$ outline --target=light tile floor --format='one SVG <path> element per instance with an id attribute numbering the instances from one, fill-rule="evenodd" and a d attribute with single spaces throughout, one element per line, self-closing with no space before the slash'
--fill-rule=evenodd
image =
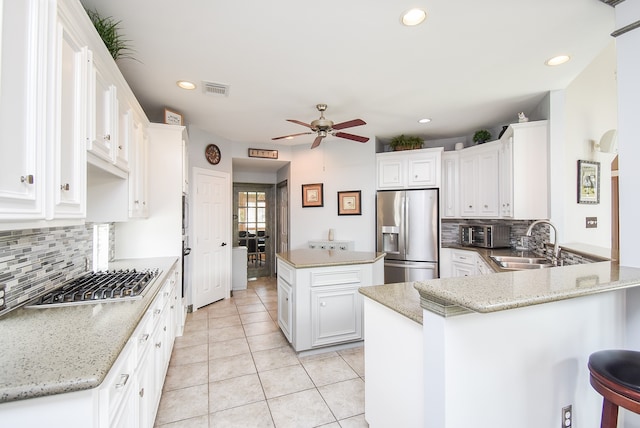
<path id="1" fill-rule="evenodd" d="M 257 427 L 298 428 L 324 427 L 331 428 L 369 427 L 364 418 L 364 360 L 362 347 L 299 357 L 290 346 L 277 325 L 277 301 L 276 280 L 272 278 L 260 278 L 250 282 L 246 291 L 235 291 L 232 298 L 212 304 L 193 313 L 188 314 L 183 336 L 176 339 L 155 423 L 156 427 L 233 428 Z"/>

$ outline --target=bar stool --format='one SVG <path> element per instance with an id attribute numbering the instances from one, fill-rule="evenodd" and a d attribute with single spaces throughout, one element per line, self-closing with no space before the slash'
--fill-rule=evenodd
<path id="1" fill-rule="evenodd" d="M 603 396 L 603 402 L 601 422 L 601 428 L 617 428 L 618 408 L 622 407 L 635 413 L 640 413 L 640 352 L 625 350 L 604 350 L 590 354 L 588 365 L 590 372 L 590 383 L 597 392 Z"/>

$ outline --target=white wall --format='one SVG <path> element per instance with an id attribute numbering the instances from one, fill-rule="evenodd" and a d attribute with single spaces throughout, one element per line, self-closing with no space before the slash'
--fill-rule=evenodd
<path id="1" fill-rule="evenodd" d="M 640 210 L 640 199 L 638 195 L 638 185 L 640 181 L 640 102 L 640 59 L 638 53 L 640 49 L 640 29 L 636 29 L 619 36 L 616 40 L 618 55 L 618 105 L 619 117 L 618 126 L 619 162 L 620 204 L 620 255 L 621 263 L 628 266 L 640 267 L 640 251 L 638 251 L 638 242 L 640 242 L 640 230 L 638 226 L 638 214 Z M 620 28 L 636 20 L 640 20 L 640 1 L 626 1 L 616 6 L 616 28 Z"/>
<path id="2" fill-rule="evenodd" d="M 608 47 L 596 57 L 588 67 L 565 89 L 565 132 L 563 145 L 564 153 L 560 170 L 564 173 L 564 179 L 551 184 L 561 186 L 564 202 L 563 235 L 562 242 L 580 242 L 606 248 L 611 248 L 611 167 L 612 155 L 593 153 L 593 141 L 598 141 L 607 130 L 617 128 L 617 105 L 616 54 L 615 44 L 613 40 Z M 600 161 L 600 204 L 577 204 L 577 160 Z M 584 225 L 586 216 L 598 218 L 598 228 L 588 230 Z"/>
<path id="3" fill-rule="evenodd" d="M 279 160 L 290 161 L 290 166 L 281 168 L 275 175 L 267 174 L 240 174 L 231 176 L 240 181 L 263 178 L 268 183 L 276 183 L 285 179 L 289 179 L 290 229 L 290 249 L 305 248 L 307 241 L 314 239 L 326 239 L 329 227 L 335 229 L 335 240 L 354 240 L 356 251 L 375 251 L 375 207 L 376 177 L 374 145 L 372 141 L 364 144 L 331 137 L 326 139 L 318 148 L 311 150 L 309 143 L 290 147 L 278 145 L 258 143 L 247 144 L 229 141 L 208 133 L 196 127 L 189 127 L 189 154 L 190 166 L 217 170 L 233 174 L 232 159 L 247 158 L 247 148 L 277 149 L 279 153 Z M 349 191 L 362 190 L 361 206 L 363 215 L 359 216 L 337 216 L 337 191 Z M 302 208 L 301 185 L 310 183 L 324 183 L 324 206 L 316 208 Z M 204 148 L 211 143 L 218 145 L 221 151 L 221 162 L 215 166 L 209 164 L 204 157 Z"/>
<path id="4" fill-rule="evenodd" d="M 330 228 L 334 228 L 336 240 L 354 240 L 356 251 L 375 251 L 375 206 L 376 184 L 375 149 L 372 140 L 365 144 L 332 138 L 324 141 L 318 148 L 310 150 L 308 145 L 297 146 L 293 148 L 289 188 L 290 192 L 290 239 L 291 249 L 305 248 L 308 241 L 314 239 L 326 239 Z M 362 215 L 354 216 L 337 216 L 337 191 L 361 190 Z M 302 208 L 302 184 L 324 183 L 324 206 Z"/>

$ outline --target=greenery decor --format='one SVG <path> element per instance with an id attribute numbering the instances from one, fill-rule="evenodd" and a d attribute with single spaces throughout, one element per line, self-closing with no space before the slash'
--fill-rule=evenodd
<path id="1" fill-rule="evenodd" d="M 396 136 L 391 139 L 390 144 L 391 148 L 396 151 L 401 150 L 407 150 L 418 149 L 422 148 L 423 141 L 420 137 L 416 136 L 407 136 L 403 135 Z"/>
<path id="2" fill-rule="evenodd" d="M 87 14 L 114 60 L 117 60 L 121 58 L 131 58 L 130 53 L 132 50 L 129 45 L 129 40 L 123 38 L 120 33 L 121 27 L 120 28 L 121 21 L 116 21 L 111 17 L 103 17 L 95 10 L 86 10 Z"/>
<path id="3" fill-rule="evenodd" d="M 489 131 L 485 129 L 480 130 L 476 131 L 473 137 L 473 141 L 476 143 L 481 144 L 491 139 L 491 135 Z"/>

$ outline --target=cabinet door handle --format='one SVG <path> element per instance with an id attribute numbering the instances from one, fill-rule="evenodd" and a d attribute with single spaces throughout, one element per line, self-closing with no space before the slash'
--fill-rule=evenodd
<path id="1" fill-rule="evenodd" d="M 146 342 L 150 336 L 149 334 L 144 334 L 140 340 L 140 342 Z"/>
<path id="2" fill-rule="evenodd" d="M 126 384 L 129 378 L 129 374 L 122 374 L 120 378 L 120 382 L 115 385 L 115 387 L 116 389 L 120 389 L 124 387 Z"/>
<path id="3" fill-rule="evenodd" d="M 320 303 L 321 308 L 322 307 L 326 307 L 326 301 L 325 303 L 324 301 Z"/>
<path id="4" fill-rule="evenodd" d="M 160 342 L 159 342 L 154 345 L 158 348 L 160 348 L 162 343 Z"/>
<path id="5" fill-rule="evenodd" d="M 110 134 L 105 134 L 107 135 L 104 135 L 103 139 L 106 141 L 110 141 Z"/>
<path id="6" fill-rule="evenodd" d="M 139 395 L 141 398 L 144 397 L 144 388 L 143 388 L 139 391 Z"/>
<path id="7" fill-rule="evenodd" d="M 21 176 L 20 180 L 22 183 L 33 184 L 34 182 L 34 176 L 32 175 L 29 175 L 25 176 Z"/>
<path id="8" fill-rule="evenodd" d="M 158 309 L 154 310 L 154 315 L 157 315 L 161 313 L 161 309 Z"/>
<path id="9" fill-rule="evenodd" d="M 68 191 L 70 190 L 70 186 L 69 183 L 65 183 L 60 186 L 60 189 L 64 191 Z"/>

